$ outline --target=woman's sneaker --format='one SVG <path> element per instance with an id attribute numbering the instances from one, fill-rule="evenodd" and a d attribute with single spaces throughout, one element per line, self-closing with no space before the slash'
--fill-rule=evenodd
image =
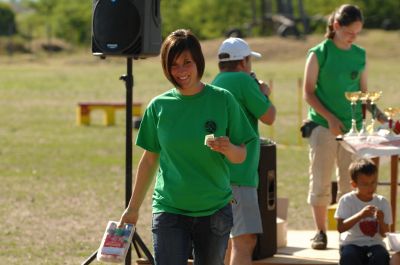
<path id="1" fill-rule="evenodd" d="M 310 240 L 312 241 L 311 246 L 314 249 L 319 250 L 323 250 L 327 248 L 327 236 L 325 232 L 321 230 Z"/>

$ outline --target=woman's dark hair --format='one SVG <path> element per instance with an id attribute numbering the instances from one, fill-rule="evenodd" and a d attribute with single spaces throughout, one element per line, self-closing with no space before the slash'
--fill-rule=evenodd
<path id="1" fill-rule="evenodd" d="M 353 23 L 358 21 L 363 22 L 363 16 L 361 11 L 358 6 L 346 4 L 345 4 L 341 6 L 331 14 L 328 20 L 327 28 L 325 36 L 327 38 L 333 39 L 334 35 L 335 37 L 335 32 L 333 26 L 334 22 L 336 21 L 338 22 L 340 26 L 348 26 Z"/>
<path id="2" fill-rule="evenodd" d="M 357 183 L 358 177 L 358 176 L 362 175 L 371 176 L 377 173 L 377 167 L 372 160 L 365 158 L 361 158 L 352 162 L 349 168 L 350 175 L 352 180 Z"/>
<path id="3" fill-rule="evenodd" d="M 183 51 L 188 50 L 191 54 L 194 61 L 197 67 L 198 75 L 199 79 L 201 79 L 203 75 L 205 67 L 205 62 L 200 43 L 196 36 L 189 30 L 185 29 L 178 29 L 167 36 L 162 45 L 161 50 L 161 61 L 164 73 L 164 74 L 169 81 L 177 87 L 180 87 L 176 81 L 172 76 L 171 71 L 171 67 L 175 59 L 180 56 Z"/>

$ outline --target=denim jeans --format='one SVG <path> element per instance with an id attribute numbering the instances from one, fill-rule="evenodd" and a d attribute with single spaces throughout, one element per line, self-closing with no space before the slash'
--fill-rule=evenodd
<path id="1" fill-rule="evenodd" d="M 358 246 L 349 244 L 351 245 L 340 246 L 340 259 L 339 264 L 342 265 L 389 265 L 390 256 L 386 248 L 381 245 L 365 246 Z"/>
<path id="2" fill-rule="evenodd" d="M 229 204 L 210 216 L 194 217 L 164 212 L 153 214 L 153 222 L 152 226 L 155 261 L 155 265 L 187 265 L 187 261 L 193 253 L 194 259 L 194 265 L 224 265 L 224 258 L 231 228 L 233 224 L 232 211 L 231 205 Z"/>

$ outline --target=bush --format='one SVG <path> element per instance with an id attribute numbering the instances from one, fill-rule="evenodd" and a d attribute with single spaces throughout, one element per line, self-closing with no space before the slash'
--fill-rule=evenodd
<path id="1" fill-rule="evenodd" d="M 16 32 L 15 14 L 12 10 L 9 4 L 4 3 L 0 3 L 0 36 L 14 35 Z"/>
<path id="2" fill-rule="evenodd" d="M 20 53 L 29 53 L 31 52 L 27 44 L 26 40 L 20 37 L 16 36 L 12 37 L 4 37 L 0 38 L 0 54 L 5 54 L 5 53 L 9 54 Z"/>

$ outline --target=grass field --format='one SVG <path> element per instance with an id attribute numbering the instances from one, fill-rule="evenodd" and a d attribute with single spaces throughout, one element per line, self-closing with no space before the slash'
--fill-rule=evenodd
<path id="1" fill-rule="evenodd" d="M 117 113 L 117 126 L 105 127 L 101 124 L 101 113 L 93 113 L 93 126 L 76 126 L 75 109 L 78 101 L 125 101 L 125 84 L 118 78 L 127 71 L 125 58 L 111 58 L 103 60 L 93 57 L 88 49 L 77 53 L 50 56 L 38 55 L 8 57 L 2 54 L 0 60 L 0 264 L 78 264 L 87 258 L 98 246 L 108 220 L 118 220 L 124 208 L 125 152 L 125 120 L 123 111 Z M 288 223 L 290 229 L 312 229 L 311 213 L 306 203 L 308 184 L 308 147 L 299 137 L 299 112 L 304 117 L 306 109 L 305 103 L 299 106 L 297 80 L 302 77 L 306 50 L 322 40 L 323 36 L 313 36 L 303 41 L 268 38 L 248 39 L 253 49 L 264 54 L 263 59 L 254 62 L 253 67 L 260 79 L 273 80 L 274 90 L 273 99 L 278 111 L 277 120 L 273 129 L 261 125 L 261 136 L 272 138 L 277 144 L 277 176 L 279 197 L 288 197 L 290 201 Z M 400 96 L 397 91 L 400 78 L 398 70 L 400 33 L 396 32 L 369 31 L 360 36 L 359 43 L 367 49 L 369 70 L 369 90 L 383 90 L 383 96 L 377 104 L 382 107 L 400 107 Z M 146 104 L 154 96 L 171 87 L 163 76 L 158 57 L 134 62 L 134 100 Z M 209 82 L 217 72 L 216 51 L 221 40 L 203 42 L 207 63 L 204 81 Z M 151 245 L 150 223 L 151 219 L 150 192 L 141 210 L 138 231 L 147 244 Z M 388 164 L 382 164 L 380 171 L 380 179 L 389 180 Z M 142 151 L 134 146 L 134 170 Z M 380 186 L 378 191 L 388 197 L 389 188 Z"/>

